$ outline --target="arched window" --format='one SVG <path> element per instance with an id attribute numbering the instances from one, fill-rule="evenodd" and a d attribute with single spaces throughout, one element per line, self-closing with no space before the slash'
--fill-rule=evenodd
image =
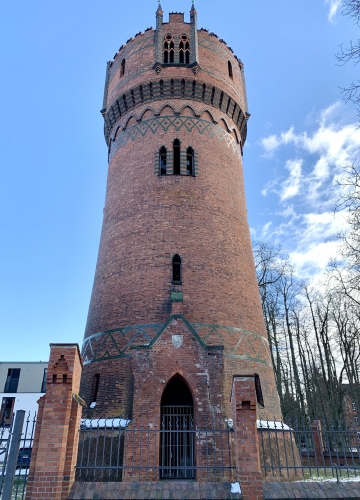
<path id="1" fill-rule="evenodd" d="M 160 148 L 159 153 L 160 172 L 160 175 L 166 175 L 167 154 L 167 151 L 165 147 L 164 146 Z"/>
<path id="2" fill-rule="evenodd" d="M 161 400 L 161 412 L 160 457 L 160 462 L 162 465 L 160 472 L 160 479 L 195 479 L 196 472 L 195 465 L 195 443 L 196 445 L 194 426 L 194 404 L 192 395 L 186 382 L 179 374 L 175 374 L 169 381 L 163 393 Z"/>
<path id="3" fill-rule="evenodd" d="M 181 284 L 181 259 L 179 255 L 177 254 L 173 257 L 172 261 L 172 265 L 173 277 L 172 281 L 176 284 Z"/>
<path id="4" fill-rule="evenodd" d="M 121 63 L 120 72 L 120 78 L 124 76 L 125 72 L 125 66 L 126 62 L 124 58 Z"/>
<path id="5" fill-rule="evenodd" d="M 187 35 L 181 35 L 180 37 L 179 50 L 179 60 L 180 64 L 189 64 L 190 62 L 190 46 L 189 41 Z"/>
<path id="6" fill-rule="evenodd" d="M 174 61 L 174 40 L 172 35 L 170 34 L 169 34 L 165 36 L 164 45 L 164 63 L 173 63 Z"/>
<path id="7" fill-rule="evenodd" d="M 233 78 L 233 73 L 232 64 L 229 60 L 228 62 L 228 69 L 229 77 L 232 78 Z"/>
<path id="8" fill-rule="evenodd" d="M 173 174 L 176 175 L 180 175 L 180 141 L 177 139 L 175 139 L 173 143 Z"/>
<path id="9" fill-rule="evenodd" d="M 194 152 L 193 148 L 189 147 L 187 150 L 187 175 L 194 175 Z"/>

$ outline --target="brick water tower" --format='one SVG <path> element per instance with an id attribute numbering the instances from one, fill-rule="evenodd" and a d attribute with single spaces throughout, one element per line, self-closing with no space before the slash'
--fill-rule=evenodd
<path id="1" fill-rule="evenodd" d="M 223 420 L 231 418 L 230 394 L 234 374 L 259 374 L 264 404 L 259 404 L 258 418 L 282 418 L 257 284 L 246 211 L 242 158 L 249 116 L 247 104 L 243 64 L 224 41 L 214 34 L 197 27 L 197 13 L 193 4 L 190 13 L 190 22 L 185 22 L 183 13 L 170 13 L 168 22 L 164 22 L 160 3 L 156 13 L 156 28 L 140 32 L 126 42 L 107 65 L 103 109 L 104 127 L 109 159 L 106 199 L 98 259 L 82 351 L 84 362 L 81 395 L 88 405 L 87 418 L 122 417 L 134 420 L 143 418 L 155 428 L 171 424 L 172 415 L 179 413 L 192 423 L 204 418 Z"/>

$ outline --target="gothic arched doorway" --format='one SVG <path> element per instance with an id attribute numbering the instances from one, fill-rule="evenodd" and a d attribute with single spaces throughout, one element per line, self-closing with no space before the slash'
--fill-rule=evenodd
<path id="1" fill-rule="evenodd" d="M 195 441 L 194 418 L 194 407 L 192 395 L 188 387 L 183 378 L 179 375 L 175 375 L 168 383 L 163 393 L 161 401 L 161 426 L 160 449 L 160 479 L 195 479 Z"/>

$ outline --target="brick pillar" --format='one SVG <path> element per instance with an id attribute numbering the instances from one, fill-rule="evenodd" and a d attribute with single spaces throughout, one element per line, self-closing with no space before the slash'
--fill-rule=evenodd
<path id="1" fill-rule="evenodd" d="M 319 420 L 314 420 L 311 425 L 311 429 L 312 433 L 314 449 L 315 461 L 316 465 L 320 465 L 324 463 L 323 455 L 324 447 L 323 440 L 321 432 L 322 430 L 321 421 Z"/>
<path id="2" fill-rule="evenodd" d="M 234 376 L 231 397 L 232 411 L 234 430 L 235 455 L 237 470 L 237 475 L 240 481 L 243 500 L 263 500 L 264 497 L 262 477 L 260 467 L 260 459 L 256 418 L 257 398 L 255 386 L 255 375 L 250 376 Z"/>
<path id="3" fill-rule="evenodd" d="M 26 496 L 26 500 L 67 500 L 75 476 L 75 467 L 77 455 L 79 432 L 82 404 L 85 404 L 78 395 L 82 368 L 82 362 L 78 344 L 50 344 L 51 349 L 48 369 L 46 394 L 38 400 L 39 410 L 34 441 L 34 451 L 31 462 Z"/>

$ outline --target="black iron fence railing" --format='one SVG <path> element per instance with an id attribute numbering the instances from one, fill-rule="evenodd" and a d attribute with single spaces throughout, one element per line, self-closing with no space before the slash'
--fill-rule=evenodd
<path id="1" fill-rule="evenodd" d="M 321 425 L 320 421 L 304 424 L 295 423 L 287 425 L 281 422 L 263 421 L 258 421 L 258 429 L 261 467 L 266 480 L 278 479 L 287 480 L 297 478 L 335 478 L 339 480 L 343 478 L 354 478 L 360 476 L 360 429 L 347 427 L 344 425 L 336 424 L 329 426 Z"/>
<path id="2" fill-rule="evenodd" d="M 160 430 L 149 425 L 136 427 L 135 424 L 123 419 L 103 420 L 83 420 L 81 424 L 76 472 L 76 479 L 80 481 L 122 481 L 138 479 L 144 481 L 183 479 L 214 481 L 231 481 L 235 467 L 232 457 L 232 448 L 233 433 L 225 424 L 218 426 L 205 424 L 199 428 L 195 426 L 191 415 L 181 414 L 172 414 L 170 418 L 164 418 Z"/>
<path id="3" fill-rule="evenodd" d="M 26 488 L 32 452 L 36 419 L 36 415 L 25 415 L 24 411 L 21 410 L 16 412 L 16 418 L 13 414 L 10 425 L 0 427 L 0 498 L 3 500 L 21 500 L 25 499 Z"/>

